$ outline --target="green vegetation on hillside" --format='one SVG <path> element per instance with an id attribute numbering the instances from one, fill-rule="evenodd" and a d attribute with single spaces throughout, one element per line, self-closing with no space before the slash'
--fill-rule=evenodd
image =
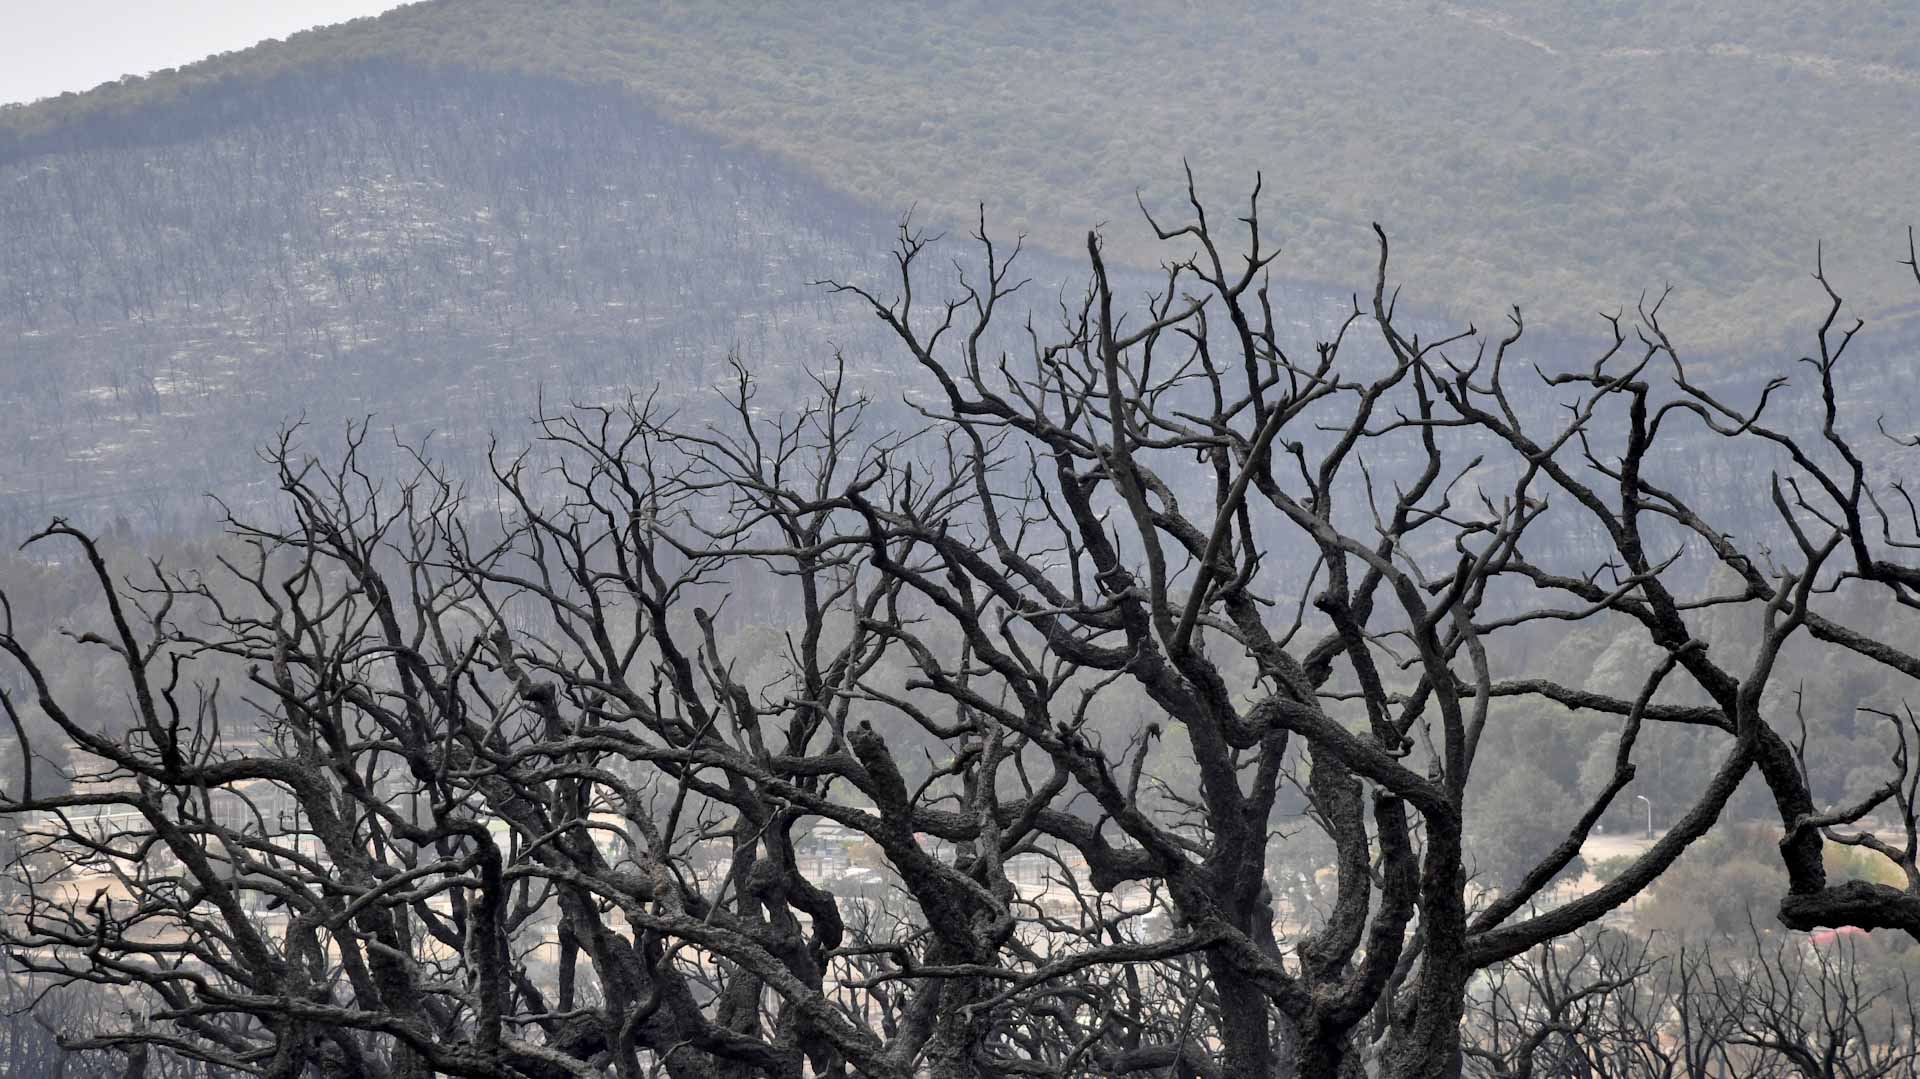
<path id="1" fill-rule="evenodd" d="M 1366 224 L 1378 218 L 1398 237 L 1405 280 L 1487 326 L 1518 302 L 1535 322 L 1591 331 L 1594 311 L 1632 305 L 1643 290 L 1676 285 L 1668 319 L 1695 345 L 1746 343 L 1791 333 L 1819 298 L 1806 276 L 1824 239 L 1833 276 L 1868 315 L 1896 312 L 1905 300 L 1889 267 L 1904 254 L 1920 140 L 1920 23 L 1892 1 L 1836 8 L 1793 0 L 1738 5 L 1610 3 L 1559 6 L 1364 0 L 1307 11 L 1183 3 L 998 5 L 962 0 L 930 6 L 634 4 L 596 0 L 439 0 L 0 114 L 0 138 L 58 134 L 190 96 L 197 86 L 373 57 L 622 83 L 668 114 L 799 164 L 839 190 L 883 205 L 958 220 L 983 199 L 994 218 L 1057 250 L 1074 250 L 1085 227 L 1131 214 L 1137 186 L 1153 206 L 1179 197 L 1183 157 L 1216 202 L 1263 169 L 1285 275 L 1350 284 L 1363 279 L 1373 254 Z M 1165 253 L 1138 229 L 1114 234 L 1117 253 L 1154 261 Z"/>

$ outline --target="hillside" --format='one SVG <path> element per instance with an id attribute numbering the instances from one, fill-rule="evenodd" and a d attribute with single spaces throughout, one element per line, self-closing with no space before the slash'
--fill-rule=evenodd
<path id="1" fill-rule="evenodd" d="M 522 446 L 540 409 L 653 393 L 665 407 L 715 411 L 733 357 L 752 369 L 767 408 L 791 405 L 843 353 L 852 379 L 886 410 L 901 407 L 900 352 L 881 324 L 830 293 L 821 280 L 882 281 L 898 217 L 869 210 L 761 156 L 666 121 L 619 91 L 524 75 L 429 70 L 371 59 L 203 92 L 196 102 L 155 112 L 144 137 L 55 149 L 0 162 L 0 393 L 12 420 L 0 429 L 0 543 L 45 525 L 49 515 L 191 533 L 204 522 L 207 492 L 248 509 L 260 505 L 272 474 L 253 455 L 290 419 L 305 420 L 304 446 L 327 456 L 350 422 L 373 421 L 364 460 L 386 471 L 409 467 L 395 440 L 420 443 L 460 481 L 484 480 L 491 440 Z M 1346 296 L 1295 287 L 1276 290 L 1304 346 L 1336 321 Z M 1042 319 L 1058 290 L 1085 275 L 1080 264 L 1035 253 L 1022 257 Z M 931 291 L 953 288 L 951 263 L 939 257 L 921 279 Z M 1118 282 L 1136 296 L 1160 281 L 1152 275 L 1123 275 Z"/>
<path id="2" fill-rule="evenodd" d="M 881 326 L 816 283 L 824 279 L 873 281 L 889 272 L 894 215 L 855 202 L 766 156 L 671 122 L 618 88 L 371 59 L 201 87 L 189 100 L 146 108 L 139 132 L 111 132 L 110 113 L 0 164 L 0 394 L 12 418 L 0 431 L 0 542 L 44 525 L 50 515 L 192 533 L 205 521 L 207 492 L 246 508 L 261 504 L 269 474 L 253 455 L 289 419 L 305 419 L 304 445 L 325 456 L 351 421 L 373 420 L 366 460 L 386 470 L 408 467 L 394 437 L 428 448 L 461 481 L 483 480 L 492 438 L 520 445 L 543 402 L 612 401 L 631 391 L 658 394 L 664 406 L 713 410 L 731 356 L 755 370 L 763 402 L 789 404 L 842 351 L 857 385 L 890 410 L 923 385 L 896 377 L 902 357 Z M 1882 326 L 1863 338 L 1847 393 L 1866 402 L 1909 400 L 1914 378 L 1899 358 L 1913 337 Z M 1281 281 L 1273 294 L 1298 349 L 1330 332 L 1349 292 Z M 1027 253 L 1024 295 L 1044 325 L 1055 298 L 1084 279 L 1082 261 Z M 1734 464 L 1708 456 L 1669 481 L 1735 515 L 1744 485 L 1727 482 Z M 1752 370 L 1787 371 L 1780 350 L 1755 347 L 1714 366 L 1734 400 L 1750 398 Z M 1521 355 L 1556 367 L 1590 350 L 1566 335 L 1534 329 Z M 1398 264 L 1408 312 L 1432 312 L 1448 293 Z M 1143 249 L 1152 234 L 1131 215 L 1108 227 L 1109 242 Z M 1544 417 L 1559 396 L 1526 379 L 1515 390 Z M 1157 274 L 1123 273 L 1115 282 L 1130 297 L 1160 286 Z M 953 287 L 945 254 L 927 264 L 929 293 Z M 1025 353 L 1012 319 L 1001 344 Z M 1353 354 L 1361 364 L 1375 344 L 1362 334 Z M 1428 334 L 1442 329 L 1430 316 L 1408 323 Z"/>
<path id="3" fill-rule="evenodd" d="M 1672 320 L 1695 345 L 1736 345 L 1798 333 L 1817 296 L 1805 279 L 1822 240 L 1830 270 L 1867 314 L 1911 314 L 1910 290 L 1898 278 L 1920 149 L 1920 17 L 1888 1 L 1836 8 L 1793 0 L 1738 5 L 1448 3 L 1367 0 L 1282 16 L 1254 6 L 946 3 L 932 6 L 627 4 L 593 0 L 440 0 L 0 114 L 9 156 L 219 121 L 177 114 L 210 86 L 253 84 L 285 72 L 380 57 L 627 87 L 666 116 L 785 159 L 833 189 L 889 210 L 916 203 L 931 217 L 962 218 L 977 201 L 1054 250 L 1071 250 L 1088 225 L 1130 217 L 1136 187 L 1155 205 L 1177 196 L 1180 159 L 1192 162 L 1210 198 L 1238 197 L 1262 169 L 1287 276 L 1348 285 L 1368 271 L 1368 221 L 1383 220 L 1399 238 L 1407 280 L 1484 325 L 1518 302 L 1540 323 L 1589 330 L 1593 311 L 1631 305 L 1643 289 L 1675 284 Z M 1162 257 L 1141 232 L 1125 229 L 1115 246 L 1142 260 Z"/>
<path id="4" fill-rule="evenodd" d="M 678 399 L 715 385 L 730 354 L 752 365 L 773 393 L 829 361 L 834 341 L 860 355 L 878 327 L 840 331 L 816 278 L 862 276 L 883 257 L 888 221 L 602 92 L 523 76 L 444 76 L 371 63 L 312 78 L 289 74 L 244 95 L 244 115 L 199 139 L 46 154 L 0 167 L 0 388 L 13 419 L 0 435 L 0 529 L 11 535 L 56 513 L 163 528 L 193 525 L 208 491 L 244 504 L 271 474 L 253 455 L 290 418 L 307 421 L 306 444 L 324 452 L 353 420 L 373 419 L 372 460 L 385 466 L 397 436 L 411 444 L 431 435 L 433 455 L 463 479 L 479 474 L 491 436 L 522 443 L 541 401 L 607 400 L 660 385 Z"/>

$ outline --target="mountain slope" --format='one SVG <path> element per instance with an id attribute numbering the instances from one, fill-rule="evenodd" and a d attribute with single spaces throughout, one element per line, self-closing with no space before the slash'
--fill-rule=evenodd
<path id="1" fill-rule="evenodd" d="M 1362 0 L 1309 13 L 1158 0 L 1140 5 L 998 4 L 961 0 L 932 6 L 633 4 L 594 0 L 436 0 L 135 81 L 0 114 L 15 153 L 141 126 L 146 107 L 213 85 L 377 57 L 624 85 L 671 117 L 784 157 L 835 189 L 890 208 L 916 203 L 933 216 L 964 220 L 975 203 L 1055 250 L 1072 251 L 1089 225 L 1130 216 L 1136 187 L 1158 206 L 1178 195 L 1180 159 L 1191 161 L 1210 198 L 1239 197 L 1263 168 L 1273 230 L 1290 248 L 1279 272 L 1348 286 L 1365 276 L 1373 256 L 1366 223 L 1380 219 L 1398 238 L 1408 280 L 1485 325 L 1518 302 L 1539 322 L 1590 330 L 1593 311 L 1631 305 L 1643 289 L 1676 284 L 1671 320 L 1693 343 L 1736 344 L 1798 331 L 1819 297 L 1806 281 L 1817 241 L 1826 241 L 1830 269 L 1868 313 L 1911 312 L 1895 260 L 1905 255 L 1904 224 L 1917 217 L 1908 180 L 1920 165 L 1920 20 L 1890 1 L 1849 6 L 1844 14 L 1795 0 L 1770 0 L 1729 10 L 1702 0 L 1672 5 Z M 1164 253 L 1136 230 L 1123 230 L 1118 251 L 1149 261 Z"/>
<path id="2" fill-rule="evenodd" d="M 104 138 L 0 162 L 0 395 L 11 421 L 0 427 L 0 542 L 43 526 L 50 515 L 192 532 L 209 509 L 205 492 L 251 511 L 267 502 L 272 475 L 254 456 L 290 420 L 304 419 L 303 446 L 329 457 L 351 421 L 373 421 L 362 461 L 388 476 L 411 468 L 405 449 L 431 436 L 430 455 L 458 481 L 483 481 L 492 440 L 524 446 L 533 415 L 575 402 L 614 403 L 632 391 L 718 421 L 734 357 L 755 374 L 757 408 L 786 409 L 813 390 L 809 378 L 844 357 L 855 388 L 871 394 L 879 423 L 931 386 L 896 377 L 905 358 L 883 325 L 819 282 L 857 281 L 891 293 L 896 218 L 858 205 L 766 158 L 664 120 L 623 92 L 534 76 L 423 69 L 415 64 L 370 60 L 288 72 L 148 110 L 140 137 Z M 1347 298 L 1321 290 L 1275 286 L 1303 347 L 1337 323 Z M 1080 264 L 1028 252 L 1022 261 L 1043 333 L 1059 290 L 1085 275 Z M 924 295 L 951 293 L 955 260 L 978 255 L 957 239 L 915 275 Z M 1164 283 L 1158 275 L 1121 273 L 1115 283 L 1133 297 Z M 1017 319 L 989 340 L 1023 352 Z"/>
<path id="3" fill-rule="evenodd" d="M 270 474 L 251 454 L 291 418 L 306 417 L 315 448 L 338 442 L 347 421 L 368 418 L 410 442 L 434 434 L 434 455 L 464 479 L 482 469 L 490 435 L 521 443 L 541 401 L 604 400 L 662 385 L 676 398 L 715 384 L 729 355 L 738 353 L 776 394 L 828 361 L 831 340 L 859 350 L 880 328 L 844 332 L 816 277 L 860 278 L 883 259 L 887 223 L 831 194 L 635 108 L 627 97 L 528 76 L 446 76 L 372 62 L 319 76 L 287 75 L 249 89 L 241 113 L 216 134 L 158 144 L 41 154 L 0 168 L 0 395 L 12 418 L 0 431 L 0 527 L 12 534 L 55 513 L 120 513 L 151 527 L 198 517 L 202 492 L 245 503 Z M 370 440 L 376 461 L 393 445 L 384 433 Z"/>

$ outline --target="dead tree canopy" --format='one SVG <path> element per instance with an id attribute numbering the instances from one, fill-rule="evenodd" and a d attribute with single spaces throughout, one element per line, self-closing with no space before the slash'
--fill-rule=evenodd
<path id="1" fill-rule="evenodd" d="M 1467 1074 L 1495 1079 L 1585 1075 L 1739 1077 L 1746 1079 L 1823 1076 L 1835 1079 L 1886 1079 L 1913 1074 L 1920 1057 L 1912 1032 L 1920 1022 L 1909 968 L 1873 964 L 1855 938 L 1842 937 L 1809 946 L 1805 937 L 1771 935 L 1750 922 L 1739 939 L 1688 942 L 1660 956 L 1646 939 L 1607 930 L 1587 931 L 1550 941 L 1494 973 L 1476 988 L 1468 1019 Z"/>
<path id="2" fill-rule="evenodd" d="M 95 536 L 59 521 L 33 540 L 86 560 L 107 597 L 109 624 L 71 643 L 110 656 L 125 687 L 123 717 L 67 711 L 6 611 L 0 641 L 26 689 L 0 697 L 21 741 L 51 729 L 71 763 L 58 792 L 31 766 L 0 807 L 18 836 L 20 885 L 3 932 L 16 971 L 118 989 L 136 1018 L 70 1042 L 277 1076 L 1280 1075 L 1459 1075 L 1467 991 L 1475 976 L 1598 921 L 1655 881 L 1757 771 L 1779 805 L 1789 924 L 1920 928 L 1910 770 L 1858 805 L 1816 813 L 1793 716 L 1775 714 L 1784 648 L 1806 639 L 1914 674 L 1920 661 L 1821 613 L 1838 590 L 1883 587 L 1914 606 L 1910 502 L 1877 482 L 1840 421 L 1835 375 L 1849 339 L 1823 326 L 1812 368 L 1827 422 L 1810 438 L 1757 403 L 1727 403 L 1692 380 L 1651 305 L 1583 360 L 1519 373 L 1521 330 L 1422 337 L 1399 316 L 1382 232 L 1377 280 L 1320 342 L 1300 347 L 1267 292 L 1268 244 L 1256 191 L 1244 217 L 1222 227 L 1190 193 L 1179 222 L 1147 217 L 1173 258 L 1153 296 L 1117 296 L 1093 234 L 1085 293 L 1030 315 L 1013 250 L 977 231 L 952 292 L 926 298 L 936 239 L 903 225 L 890 282 L 830 287 L 898 340 L 884 395 L 837 363 L 816 373 L 812 400 L 767 402 L 739 369 L 717 419 L 698 421 L 648 398 L 548 412 L 529 453 L 496 456 L 488 488 L 458 489 L 423 456 L 405 482 L 382 481 L 360 465 L 361 428 L 343 461 L 308 460 L 291 432 L 268 453 L 282 495 L 278 517 L 232 516 L 218 569 L 115 576 Z M 1512 880 L 1477 876 L 1466 848 L 1473 791 L 1503 768 L 1478 749 L 1505 709 L 1570 708 L 1616 751 L 1610 775 L 1578 797 L 1564 839 Z M 1716 733 L 1722 753 L 1660 840 L 1596 891 L 1554 900 L 1548 889 L 1634 774 L 1641 731 L 1668 724 Z M 1750 548 L 1671 490 L 1674 431 L 1687 428 L 1782 461 L 1771 495 L 1783 543 Z M 1657 655 L 1624 695 L 1541 677 L 1510 644 L 1545 626 L 1604 620 Z M 1826 882 L 1819 852 L 1827 838 L 1873 847 L 1908 870 L 1909 888 Z M 1319 908 L 1276 900 L 1273 863 L 1311 839 L 1329 892 Z M 1708 648 L 1697 621 L 1730 611 L 1752 629 L 1738 655 Z M 1844 829 L 1890 802 L 1905 811 L 1906 844 Z"/>

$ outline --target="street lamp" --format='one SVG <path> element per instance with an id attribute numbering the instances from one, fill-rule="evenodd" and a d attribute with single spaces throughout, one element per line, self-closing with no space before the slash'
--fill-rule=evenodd
<path id="1" fill-rule="evenodd" d="M 1646 838 L 1652 840 L 1654 837 L 1652 817 L 1653 812 L 1651 802 L 1646 796 L 1635 794 L 1635 798 L 1645 804 L 1646 808 Z"/>

